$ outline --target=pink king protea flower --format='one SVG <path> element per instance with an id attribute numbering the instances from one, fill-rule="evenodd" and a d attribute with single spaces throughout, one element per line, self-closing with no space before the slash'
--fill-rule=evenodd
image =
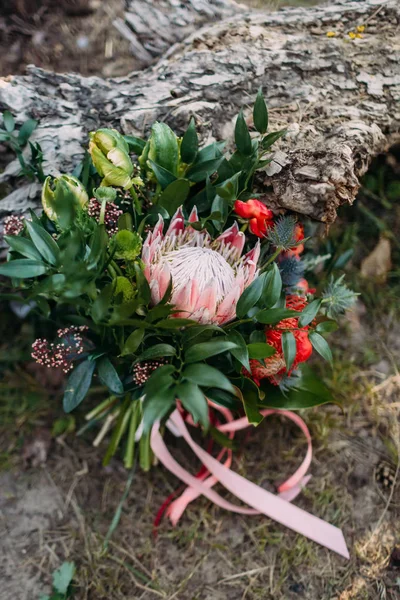
<path id="1" fill-rule="evenodd" d="M 165 293 L 172 277 L 172 294 L 170 302 L 178 309 L 174 317 L 186 317 L 204 324 L 223 324 L 235 318 L 237 302 L 243 291 L 257 276 L 257 263 L 260 252 L 259 241 L 252 250 L 241 257 L 245 241 L 245 236 L 236 223 L 214 240 L 206 230 L 198 231 L 189 225 L 185 226 L 182 210 L 180 207 L 172 218 L 167 232 L 163 234 L 164 223 L 161 215 L 153 231 L 149 233 L 142 250 L 142 259 L 145 265 L 144 273 L 150 285 L 153 304 L 159 303 Z M 197 210 L 194 206 L 189 218 L 189 224 L 198 221 Z"/>

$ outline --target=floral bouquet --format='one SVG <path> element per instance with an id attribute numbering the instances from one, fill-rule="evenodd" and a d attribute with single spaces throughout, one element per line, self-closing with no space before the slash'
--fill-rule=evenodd
<path id="1" fill-rule="evenodd" d="M 162 122 L 154 123 L 147 141 L 104 128 L 90 134 L 88 154 L 72 175 L 45 178 L 42 195 L 43 214 L 31 214 L 29 219 L 11 216 L 5 222 L 5 239 L 10 248 L 7 262 L 0 267 L 0 274 L 10 278 L 18 300 L 22 298 L 54 325 L 53 339 L 36 339 L 31 353 L 37 363 L 69 373 L 63 401 L 65 412 L 73 411 L 84 400 L 94 382 L 99 381 L 108 390 L 107 397 L 87 414 L 86 428 L 98 427 L 97 444 L 111 433 L 104 463 L 121 451 L 126 468 L 131 468 L 137 456 L 142 468 L 148 471 L 156 456 L 168 466 L 162 434 L 165 424 L 177 435 L 187 436 L 186 424 L 197 425 L 222 446 L 229 462 L 232 415 L 239 415 L 242 425 L 258 425 L 267 414 L 311 407 L 331 401 L 330 393 L 305 364 L 315 351 L 330 362 L 332 357 L 324 335 L 337 327 L 335 319 L 354 302 L 354 295 L 340 280 L 331 282 L 318 298 L 303 275 L 312 262 L 301 259 L 306 241 L 303 226 L 293 215 L 275 215 L 265 204 L 259 172 L 272 160 L 271 147 L 286 131 L 268 132 L 268 112 L 261 91 L 257 95 L 250 127 L 241 112 L 236 120 L 234 152 L 224 152 L 224 143 L 214 142 L 200 149 L 194 118 L 181 138 Z M 202 493 L 212 495 L 214 460 L 228 472 L 228 462 L 223 465 L 203 450 L 203 473 L 197 478 L 178 475 L 190 484 L 192 496 L 186 502 Z"/>

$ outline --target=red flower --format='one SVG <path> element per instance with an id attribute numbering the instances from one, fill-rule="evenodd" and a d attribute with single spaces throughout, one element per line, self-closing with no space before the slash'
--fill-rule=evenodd
<path id="1" fill-rule="evenodd" d="M 313 295 L 316 291 L 316 288 L 310 288 L 309 285 L 308 281 L 304 278 L 303 278 L 298 281 L 298 282 L 294 287 L 299 290 L 299 294 L 301 292 L 305 294 L 305 295 L 309 294 Z"/>
<path id="2" fill-rule="evenodd" d="M 296 354 L 294 362 L 288 375 L 301 363 L 307 361 L 310 357 L 312 353 L 312 345 L 308 336 L 308 326 L 298 329 L 298 317 L 291 317 L 281 321 L 273 327 L 267 327 L 265 331 L 266 342 L 275 348 L 276 352 L 272 357 L 264 359 L 263 364 L 256 360 L 250 360 L 251 370 L 251 376 L 258 386 L 261 379 L 268 378 L 271 382 L 275 384 L 279 383 L 279 378 L 274 377 L 282 375 L 287 371 L 282 348 L 282 335 L 284 331 L 292 330 L 296 343 Z M 292 295 L 288 295 L 286 301 L 286 308 L 301 312 L 308 303 L 303 297 Z"/>
<path id="3" fill-rule="evenodd" d="M 300 223 L 296 223 L 293 234 L 294 236 L 294 240 L 299 244 L 284 253 L 283 253 L 285 257 L 292 258 L 292 257 L 299 258 L 300 254 L 304 251 L 304 244 L 300 244 L 301 241 L 304 240 L 304 226 Z"/>
<path id="4" fill-rule="evenodd" d="M 265 237 L 268 230 L 272 225 L 273 221 L 273 212 L 265 206 L 262 202 L 256 199 L 251 199 L 245 202 L 236 199 L 234 206 L 234 210 L 236 214 L 244 218 L 249 219 L 249 227 L 251 232 L 258 237 Z"/>

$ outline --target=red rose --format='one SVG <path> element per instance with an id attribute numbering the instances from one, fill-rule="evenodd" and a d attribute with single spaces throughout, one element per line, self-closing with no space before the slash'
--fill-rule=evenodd
<path id="1" fill-rule="evenodd" d="M 237 215 L 250 220 L 249 225 L 250 231 L 259 238 L 265 237 L 268 230 L 272 225 L 273 221 L 273 212 L 265 206 L 262 202 L 256 199 L 251 199 L 245 202 L 239 200 L 235 200 L 234 209 Z"/>

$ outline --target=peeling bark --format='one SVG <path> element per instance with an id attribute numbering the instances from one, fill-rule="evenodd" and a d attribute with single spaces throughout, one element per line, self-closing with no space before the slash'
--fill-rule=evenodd
<path id="1" fill-rule="evenodd" d="M 274 13 L 246 12 L 236 6 L 237 14 L 197 30 L 180 43 L 175 43 L 154 66 L 123 78 L 105 80 L 95 77 L 85 78 L 75 74 L 59 75 L 29 66 L 27 75 L 0 80 L 0 109 L 9 108 L 21 123 L 28 117 L 39 118 L 40 124 L 32 139 L 41 144 L 46 159 L 45 172 L 70 172 L 82 156 L 88 132 L 100 126 L 111 126 L 142 136 L 156 119 L 165 120 L 180 133 L 186 128 L 191 114 L 195 116 L 203 141 L 232 136 L 235 115 L 241 107 L 252 105 L 258 87 L 262 85 L 269 102 L 271 129 L 280 129 L 289 125 L 288 135 L 278 143 L 273 161 L 259 180 L 265 186 L 265 198 L 275 209 L 290 209 L 329 224 L 334 221 L 338 205 L 353 201 L 358 189 L 360 176 L 365 172 L 372 157 L 385 150 L 398 134 L 400 87 L 398 30 L 400 7 L 396 0 L 343 0 L 337 3 L 309 8 L 287 8 Z M 0 215 L 24 211 L 34 204 L 31 186 L 18 189 L 0 203 Z M 11 162 L 0 177 L 0 181 L 13 179 L 18 171 L 17 162 Z M 348 32 L 363 24 L 367 25 L 362 39 L 350 39 Z M 336 32 L 335 38 L 326 36 L 329 31 Z"/>

